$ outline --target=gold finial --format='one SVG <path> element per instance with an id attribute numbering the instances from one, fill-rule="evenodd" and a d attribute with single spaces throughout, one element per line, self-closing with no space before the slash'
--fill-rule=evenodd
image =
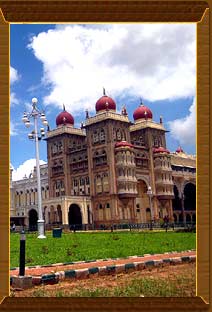
<path id="1" fill-rule="evenodd" d="M 106 94 L 104 86 L 103 89 L 103 96 L 107 95 Z"/>
<path id="2" fill-rule="evenodd" d="M 89 113 L 87 108 L 85 112 L 86 112 L 86 119 L 89 118 Z"/>

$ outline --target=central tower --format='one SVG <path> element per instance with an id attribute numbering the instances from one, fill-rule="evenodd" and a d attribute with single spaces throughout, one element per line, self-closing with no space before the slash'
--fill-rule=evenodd
<path id="1" fill-rule="evenodd" d="M 103 95 L 96 103 L 96 115 L 90 118 L 87 111 L 87 114 L 85 124 L 87 140 L 88 156 L 88 170 L 91 181 L 93 181 L 90 186 L 90 194 L 93 205 L 93 210 L 94 220 L 96 220 L 96 224 L 105 224 L 118 223 L 120 220 L 120 203 L 117 176 L 116 143 L 123 141 L 130 141 L 129 125 L 130 123 L 125 109 L 123 109 L 122 114 L 116 113 L 116 104 L 114 100 L 105 94 L 105 90 L 103 90 Z M 126 215 L 130 220 L 132 216 L 130 213 Z"/>

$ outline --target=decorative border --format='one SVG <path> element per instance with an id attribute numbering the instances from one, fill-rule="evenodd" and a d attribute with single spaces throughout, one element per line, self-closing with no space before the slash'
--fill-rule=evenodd
<path id="1" fill-rule="evenodd" d="M 205 9 L 210 7 L 206 1 L 141 1 L 118 1 L 114 0 L 96 1 L 83 0 L 79 1 L 53 1 L 49 0 L 40 1 L 0 0 L 0 8 L 3 13 L 3 17 L 0 13 L 0 99 L 1 106 L 0 123 L 0 149 L 1 153 L 0 172 L 1 187 L 0 198 L 0 211 L 1 215 L 0 222 L 1 251 L 0 276 L 1 283 L 0 292 L 2 299 L 9 294 L 9 279 L 8 275 L 9 259 L 9 132 L 9 28 L 8 22 L 108 22 L 196 22 L 200 21 L 197 25 L 197 34 L 198 38 L 197 49 L 197 63 L 198 67 L 197 80 L 197 98 L 198 102 L 197 111 L 197 166 L 198 170 L 197 185 L 198 192 L 197 201 L 197 222 L 198 226 L 197 237 L 197 271 L 198 277 L 197 294 L 202 297 L 188 298 L 142 298 L 137 299 L 115 298 L 81 299 L 75 298 L 71 299 L 65 298 L 58 301 L 59 298 L 25 298 L 17 300 L 17 298 L 5 298 L 1 306 L 5 311 L 14 311 L 20 309 L 32 311 L 34 306 L 36 310 L 57 311 L 62 309 L 71 311 L 80 311 L 97 310 L 108 311 L 112 309 L 138 311 L 142 305 L 142 309 L 159 311 L 177 309 L 185 311 L 190 308 L 194 311 L 210 308 L 203 302 L 209 302 L 209 255 L 210 251 L 209 246 L 209 194 L 209 145 L 212 139 L 209 139 L 209 123 L 210 113 L 209 106 L 210 102 L 209 95 L 209 19 L 210 11 Z"/>
<path id="2" fill-rule="evenodd" d="M 39 276 L 32 276 L 32 286 L 35 286 L 43 284 L 55 284 L 65 280 L 66 279 L 84 279 L 88 278 L 93 275 L 100 276 L 111 275 L 123 273 L 129 273 L 133 271 L 138 271 L 146 269 L 152 269 L 158 267 L 163 267 L 169 265 L 178 265 L 180 264 L 196 262 L 196 255 L 190 255 L 192 256 L 172 257 L 158 260 L 138 261 L 124 264 L 120 264 L 107 266 L 103 266 L 80 269 L 59 271 L 55 273 L 48 274 L 44 274 Z M 10 276 L 10 285 L 15 288 L 15 283 L 18 276 Z"/>

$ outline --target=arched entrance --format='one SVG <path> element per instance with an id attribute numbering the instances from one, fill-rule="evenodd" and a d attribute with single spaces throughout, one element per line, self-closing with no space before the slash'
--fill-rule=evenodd
<path id="1" fill-rule="evenodd" d="M 144 182 L 146 181 L 140 180 L 139 180 L 137 184 L 138 197 L 141 198 L 148 198 L 147 192 L 148 188 L 146 183 Z"/>
<path id="2" fill-rule="evenodd" d="M 151 212 L 150 208 L 147 208 L 146 211 L 146 222 L 148 222 L 148 224 L 151 220 Z"/>
<path id="3" fill-rule="evenodd" d="M 191 217 L 188 213 L 186 216 L 186 223 L 191 223 Z"/>
<path id="4" fill-rule="evenodd" d="M 80 207 L 76 204 L 71 204 L 69 208 L 68 219 L 69 220 L 69 224 L 70 228 L 73 228 L 75 226 L 76 229 L 81 229 L 82 227 L 82 217 Z"/>
<path id="5" fill-rule="evenodd" d="M 37 229 L 37 225 L 38 215 L 36 210 L 35 209 L 31 209 L 29 212 L 29 231 L 36 231 Z"/>
<path id="6" fill-rule="evenodd" d="M 136 214 L 137 220 L 136 222 L 140 223 L 141 222 L 149 222 L 149 219 L 151 219 L 151 215 L 150 218 L 148 213 L 146 213 L 146 209 L 149 208 L 150 204 L 148 195 L 147 194 L 148 186 L 145 180 L 143 180 L 140 178 L 139 177 L 137 184 L 137 192 L 135 205 L 134 209 L 137 210 L 137 205 L 139 205 L 140 213 Z"/>
<path id="7" fill-rule="evenodd" d="M 62 212 L 61 207 L 59 204 L 57 207 L 57 222 L 58 224 L 62 224 Z"/>
<path id="8" fill-rule="evenodd" d="M 184 191 L 184 209 L 186 210 L 190 210 L 195 211 L 196 209 L 196 187 L 195 185 L 191 183 L 187 183 L 185 186 Z"/>
<path id="9" fill-rule="evenodd" d="M 173 214 L 174 222 L 177 223 L 177 215 L 175 214 Z"/>
<path id="10" fill-rule="evenodd" d="M 183 223 L 183 213 L 180 213 L 179 216 L 179 222 L 182 223 Z"/>
<path id="11" fill-rule="evenodd" d="M 182 208 L 181 201 L 179 197 L 179 193 L 177 188 L 175 184 L 174 186 L 174 196 L 175 196 L 173 200 L 172 199 L 172 204 L 173 210 L 182 210 Z"/>

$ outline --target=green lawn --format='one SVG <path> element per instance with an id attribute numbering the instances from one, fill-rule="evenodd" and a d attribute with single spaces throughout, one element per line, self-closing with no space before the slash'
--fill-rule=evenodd
<path id="1" fill-rule="evenodd" d="M 112 233 L 108 232 L 90 233 L 78 233 L 63 233 L 61 238 L 53 238 L 51 232 L 46 232 L 47 239 L 38 239 L 36 234 L 26 234 L 26 265 L 41 265 L 55 263 L 98 259 L 122 257 L 138 255 L 169 252 L 170 251 L 182 251 L 196 248 L 196 233 L 156 232 L 120 232 Z M 19 254 L 20 234 L 12 232 L 10 240 L 10 263 L 11 267 L 15 267 L 19 266 Z"/>

